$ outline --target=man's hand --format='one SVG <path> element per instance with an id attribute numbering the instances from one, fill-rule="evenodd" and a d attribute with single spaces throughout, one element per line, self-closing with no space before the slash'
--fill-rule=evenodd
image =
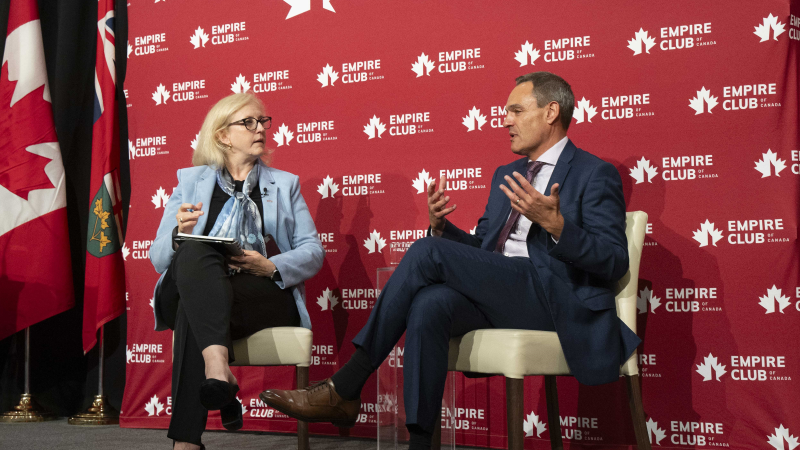
<path id="1" fill-rule="evenodd" d="M 202 202 L 199 202 L 196 206 L 189 203 L 184 203 L 179 207 L 179 211 L 176 215 L 176 219 L 178 222 L 178 232 L 186 234 L 191 234 L 194 227 L 200 215 L 205 214 L 201 210 L 202 206 Z"/>
<path id="2" fill-rule="evenodd" d="M 228 266 L 231 268 L 258 276 L 265 277 L 271 276 L 276 269 L 275 264 L 258 252 L 251 250 L 243 250 L 244 255 L 231 257 Z"/>
<path id="3" fill-rule="evenodd" d="M 504 176 L 509 186 L 500 185 L 500 189 L 507 195 L 511 203 L 511 207 L 534 223 L 538 223 L 558 241 L 563 228 L 564 220 L 560 212 L 559 185 L 555 183 L 551 189 L 551 196 L 546 196 L 541 194 L 528 182 L 524 176 L 515 171 L 513 174 L 516 181 L 508 176 Z"/>
<path id="4" fill-rule="evenodd" d="M 445 226 L 446 221 L 445 216 L 456 210 L 456 205 L 445 208 L 451 197 L 444 195 L 447 179 L 446 175 L 442 175 L 440 179 L 439 188 L 437 191 L 434 182 L 430 183 L 427 190 L 427 200 L 429 212 L 429 217 L 431 229 L 432 236 L 441 236 Z"/>

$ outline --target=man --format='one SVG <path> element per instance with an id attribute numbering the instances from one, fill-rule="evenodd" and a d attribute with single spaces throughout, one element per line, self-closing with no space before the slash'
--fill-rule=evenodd
<path id="1" fill-rule="evenodd" d="M 566 136 L 575 103 L 570 85 L 556 75 L 542 71 L 520 76 L 507 101 L 504 125 L 509 131 L 512 152 L 525 157 L 495 170 L 488 202 L 474 236 L 456 227 L 445 217 L 456 209 L 444 191 L 446 180 L 443 176 L 436 191 L 432 183 L 427 192 L 431 235 L 413 244 L 384 288 L 366 324 L 353 341 L 357 349 L 351 360 L 329 379 L 305 389 L 293 391 L 266 390 L 259 396 L 265 403 L 290 416 L 307 421 L 330 421 L 339 426 L 352 426 L 360 410 L 360 389 L 406 330 L 404 365 L 404 392 L 407 426 L 411 434 L 410 449 L 427 449 L 439 414 L 446 376 L 449 338 L 482 328 L 503 328 L 557 331 L 570 369 L 580 383 L 593 385 L 616 381 L 621 366 L 641 340 L 617 318 L 613 286 L 628 270 L 627 240 L 625 233 L 625 204 L 620 176 L 614 166 L 574 146 Z"/>

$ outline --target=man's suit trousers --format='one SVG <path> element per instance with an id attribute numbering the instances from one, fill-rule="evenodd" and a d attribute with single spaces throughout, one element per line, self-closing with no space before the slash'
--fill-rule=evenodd
<path id="1" fill-rule="evenodd" d="M 415 425 L 431 432 L 439 415 L 447 372 L 449 339 L 479 328 L 505 328 L 556 331 L 539 280 L 529 259 L 508 257 L 437 237 L 426 237 L 412 245 L 383 289 L 365 326 L 352 342 L 368 353 L 373 367 L 379 367 L 406 330 L 404 361 L 404 396 L 407 425 Z"/>

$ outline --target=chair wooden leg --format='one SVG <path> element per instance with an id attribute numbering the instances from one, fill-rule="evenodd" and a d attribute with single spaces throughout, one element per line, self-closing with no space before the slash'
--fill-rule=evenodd
<path id="1" fill-rule="evenodd" d="M 441 435 L 442 431 L 441 422 L 441 408 L 440 413 L 436 421 L 434 428 L 431 445 L 431 450 L 441 450 Z"/>
<path id="2" fill-rule="evenodd" d="M 507 424 L 508 450 L 523 450 L 524 431 L 523 429 L 524 411 L 523 401 L 524 399 L 524 379 L 514 379 L 505 377 L 506 387 L 507 413 Z"/>
<path id="3" fill-rule="evenodd" d="M 560 426 L 560 422 L 556 376 L 552 375 L 545 375 L 545 388 L 548 419 L 548 424 L 550 431 L 551 450 L 563 450 L 563 444 Z"/>
<path id="4" fill-rule="evenodd" d="M 651 450 L 651 446 L 648 433 L 643 406 L 641 390 L 641 384 L 639 374 L 632 376 L 625 376 L 630 409 L 631 413 L 634 430 L 637 442 L 637 446 L 639 450 Z"/>
<path id="5" fill-rule="evenodd" d="M 298 450 L 310 450 L 309 435 L 308 423 L 303 421 L 298 420 L 297 425 Z M 297 385 L 297 389 L 301 389 L 307 387 L 309 383 L 309 367 L 304 367 L 296 366 Z"/>

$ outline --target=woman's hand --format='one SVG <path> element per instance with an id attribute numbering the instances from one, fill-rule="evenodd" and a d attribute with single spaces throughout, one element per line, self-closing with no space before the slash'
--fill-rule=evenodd
<path id="1" fill-rule="evenodd" d="M 233 256 L 228 264 L 229 267 L 258 276 L 265 277 L 270 277 L 276 269 L 276 265 L 257 251 L 249 250 L 243 250 L 244 255 L 240 256 Z"/>
<path id="2" fill-rule="evenodd" d="M 179 207 L 179 211 L 176 215 L 176 219 L 178 223 L 178 230 L 180 233 L 191 234 L 193 228 L 197 222 L 199 216 L 205 214 L 201 210 L 202 206 L 202 202 L 199 202 L 196 206 L 189 203 L 184 203 Z"/>

